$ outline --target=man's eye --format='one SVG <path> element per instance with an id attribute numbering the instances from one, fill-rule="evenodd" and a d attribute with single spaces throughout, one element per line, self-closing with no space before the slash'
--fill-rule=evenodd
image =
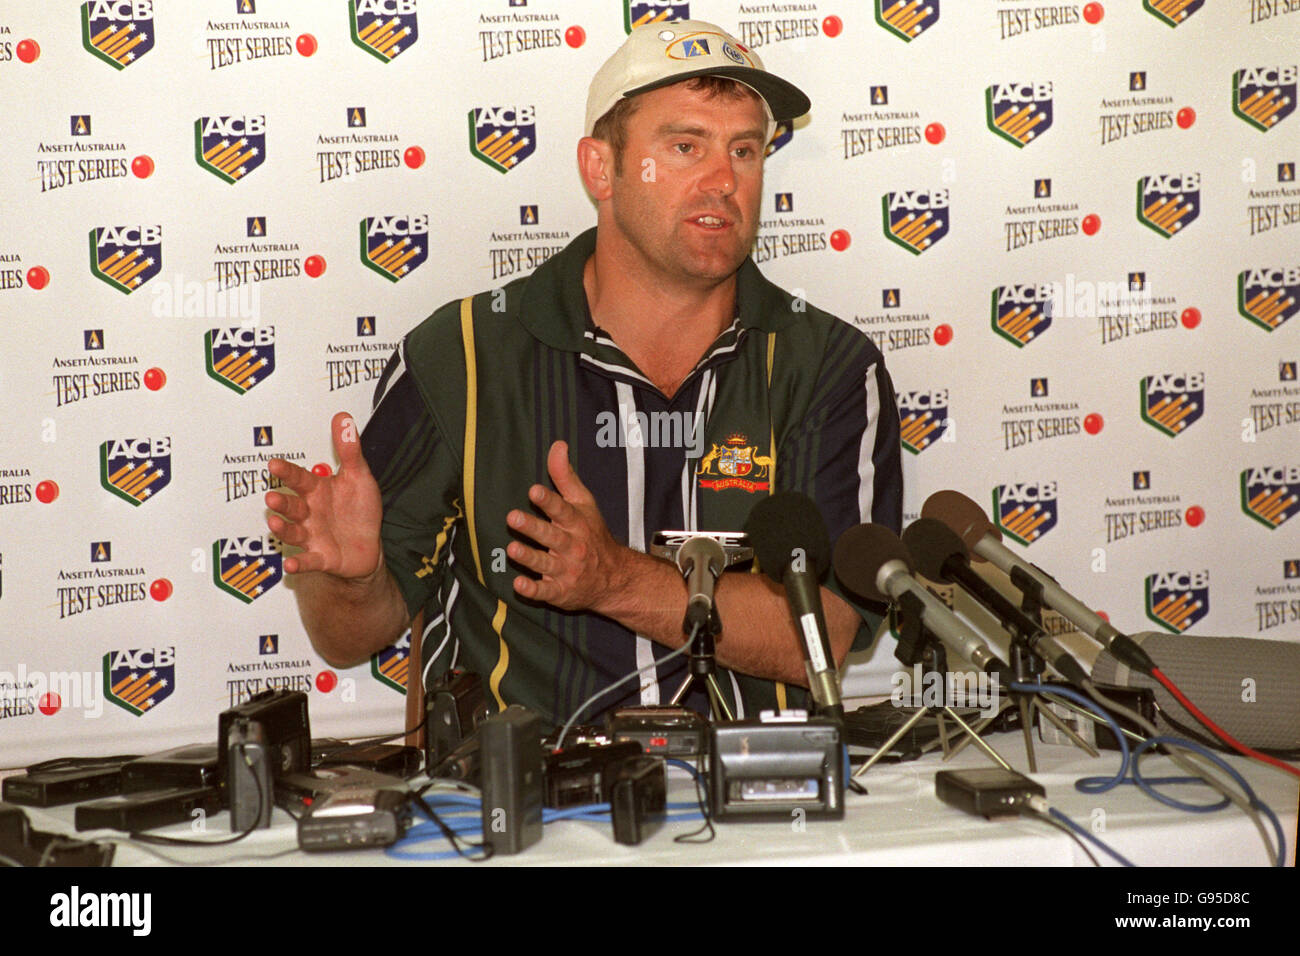
<path id="1" fill-rule="evenodd" d="M 686 143 L 678 143 L 673 147 L 678 153 L 685 154 L 691 152 L 693 148 L 692 144 Z"/>

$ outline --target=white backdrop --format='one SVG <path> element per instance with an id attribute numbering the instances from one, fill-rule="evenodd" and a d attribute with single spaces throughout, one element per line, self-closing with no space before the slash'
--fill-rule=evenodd
<path id="1" fill-rule="evenodd" d="M 90 0 L 0 1 L 0 401 L 0 764 L 75 752 L 143 751 L 211 737 L 218 711 L 269 685 L 308 690 L 316 734 L 398 730 L 406 670 L 401 647 L 349 672 L 332 670 L 311 651 L 264 525 L 267 456 L 332 467 L 327 420 L 338 409 L 366 417 L 374 379 L 394 342 L 441 302 L 518 276 L 595 221 L 573 167 L 588 79 L 638 17 L 684 15 L 721 22 L 809 93 L 815 108 L 769 156 L 757 259 L 770 277 L 869 332 L 885 352 L 903 403 L 908 520 L 933 490 L 956 487 L 993 510 L 1025 553 L 1122 627 L 1294 639 L 1300 608 L 1300 483 L 1297 301 L 1300 291 L 1300 121 L 1295 114 L 1300 5 L 1293 0 L 1117 0 L 1088 4 L 985 0 L 670 3 L 609 0 Z"/>

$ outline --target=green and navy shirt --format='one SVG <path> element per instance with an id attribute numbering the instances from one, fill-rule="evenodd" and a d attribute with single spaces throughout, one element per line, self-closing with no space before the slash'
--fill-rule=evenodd
<path id="1" fill-rule="evenodd" d="M 644 552 L 658 530 L 740 530 L 756 500 L 777 490 L 799 490 L 817 502 L 833 540 L 851 525 L 870 520 L 899 530 L 902 505 L 899 422 L 893 389 L 880 352 L 863 333 L 775 287 L 747 259 L 738 272 L 737 314 L 672 398 L 665 397 L 591 320 L 583 284 L 583 267 L 596 246 L 591 229 L 532 273 L 499 289 L 444 306 L 408 334 L 380 380 L 362 448 L 382 492 L 384 557 L 412 613 L 425 610 L 421 673 L 427 684 L 455 665 L 480 674 L 496 707 L 522 703 L 556 725 L 565 721 L 591 694 L 671 651 L 600 615 L 556 609 L 518 597 L 511 582 L 523 570 L 506 558 L 508 511 L 530 507 L 528 487 L 549 481 L 545 458 L 553 441 L 566 440 L 575 471 L 593 494 L 614 539 Z M 767 708 L 808 705 L 804 690 L 720 669 L 719 682 L 738 716 Z M 584 723 L 616 705 L 668 703 L 687 673 L 681 657 L 657 668 L 657 677 L 630 681 L 583 712 Z M 705 698 L 698 694 L 685 702 L 707 713 Z"/>

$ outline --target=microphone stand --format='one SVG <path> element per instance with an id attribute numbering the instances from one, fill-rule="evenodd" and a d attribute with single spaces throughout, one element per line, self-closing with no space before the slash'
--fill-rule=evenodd
<path id="1" fill-rule="evenodd" d="M 1013 583 L 1022 592 L 1021 613 L 1035 628 L 1028 633 L 1013 615 L 1003 615 L 1010 638 L 1010 666 L 1014 673 L 1016 683 L 1039 683 L 1047 665 L 1034 648 L 1039 635 L 1043 634 L 1041 589 L 1029 576 L 1012 574 Z M 1014 703 L 1019 711 L 1029 771 L 1038 772 L 1032 736 L 1034 714 L 1041 714 L 1076 745 L 1096 759 L 1098 752 L 1070 728 L 1050 707 L 1041 705 L 1037 694 L 1009 690 L 1010 699 L 1002 702 L 997 713 L 975 725 L 976 733 L 981 732 L 1007 708 Z M 990 585 L 984 582 L 980 588 L 972 588 L 972 594 L 991 607 L 1007 600 Z M 952 755 L 959 753 L 969 742 L 964 740 L 953 750 Z"/>
<path id="2" fill-rule="evenodd" d="M 950 751 L 944 716 L 950 717 L 966 735 L 965 742 L 973 742 L 993 761 L 1005 770 L 1013 769 L 977 732 L 958 715 L 949 702 L 945 678 L 948 671 L 945 648 L 941 640 L 923 624 L 922 615 L 924 607 L 919 598 L 910 593 L 905 593 L 896 601 L 899 638 L 895 656 L 910 669 L 919 663 L 923 666 L 925 675 L 934 674 L 938 679 L 942 704 L 923 706 L 879 748 L 853 775 L 854 780 L 860 778 L 922 719 L 932 713 L 936 718 L 945 759 L 957 751 Z"/>
<path id="3" fill-rule="evenodd" d="M 700 684 L 708 695 L 713 720 L 734 721 L 732 712 L 717 682 L 715 658 L 715 639 L 721 632 L 722 628 L 716 605 L 713 605 L 703 625 L 688 627 L 688 619 L 683 619 L 683 631 L 690 639 L 690 650 L 688 654 L 688 674 L 673 696 L 670 703 L 674 706 L 680 705 L 692 688 Z"/>

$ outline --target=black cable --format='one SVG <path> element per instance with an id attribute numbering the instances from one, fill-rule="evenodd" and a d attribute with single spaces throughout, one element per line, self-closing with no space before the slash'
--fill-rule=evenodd
<path id="1" fill-rule="evenodd" d="M 704 771 L 697 766 L 693 773 L 693 780 L 696 788 L 697 800 L 704 822 L 698 829 L 686 834 L 679 834 L 673 838 L 673 843 L 684 844 L 705 844 L 712 841 L 716 838 L 716 832 L 713 826 L 709 810 L 707 796 L 703 786 Z M 697 839 L 700 834 L 707 832 L 708 836 L 702 839 Z M 684 761 L 673 761 L 679 763 L 684 763 Z"/>
<path id="2" fill-rule="evenodd" d="M 232 837 L 209 841 L 185 839 L 145 833 L 138 831 L 128 833 L 127 839 L 144 844 L 164 846 L 195 847 L 229 845 L 244 839 L 257 829 L 260 818 L 260 812 L 257 817 L 247 829 Z M 257 788 L 258 806 L 262 805 L 264 795 L 261 781 L 255 771 L 252 775 Z M 245 751 L 245 743 L 238 744 L 241 758 L 251 770 L 252 764 Z"/>
<path id="3" fill-rule="evenodd" d="M 424 798 L 422 794 L 416 791 L 410 792 L 423 811 L 438 828 L 459 856 L 472 862 L 482 862 L 493 857 L 495 847 L 486 841 L 479 843 L 471 843 L 465 840 L 463 849 L 460 839 L 433 810 Z M 475 856 L 467 852 L 465 848 L 482 851 L 482 855 Z"/>
<path id="4" fill-rule="evenodd" d="M 1039 821 L 1046 823 L 1068 835 L 1079 847 L 1091 861 L 1095 867 L 1101 867 L 1100 863 L 1080 837 L 1071 828 L 1047 815 L 1039 812 L 1027 806 L 1023 806 L 1020 814 L 1030 816 Z"/>

